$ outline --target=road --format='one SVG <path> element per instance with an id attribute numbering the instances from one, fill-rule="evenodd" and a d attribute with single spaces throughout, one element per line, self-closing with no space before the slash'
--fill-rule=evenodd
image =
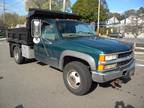
<path id="1" fill-rule="evenodd" d="M 114 89 L 110 86 L 99 85 L 94 87 L 92 92 L 84 96 L 76 96 L 70 93 L 65 87 L 62 77 L 62 73 L 57 70 L 52 68 L 47 65 L 42 64 L 36 61 L 35 61 L 21 65 L 17 65 L 12 58 L 9 57 L 9 52 L 8 45 L 5 41 L 1 41 L 0 44 L 0 108 L 144 108 L 144 55 L 135 55 L 136 59 L 137 59 L 136 64 L 136 72 L 134 77 L 130 81 L 125 84 L 122 84 L 122 88 L 118 89 Z"/>

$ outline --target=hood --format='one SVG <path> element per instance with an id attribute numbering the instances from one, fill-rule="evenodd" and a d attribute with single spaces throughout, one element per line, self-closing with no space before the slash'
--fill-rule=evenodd
<path id="1" fill-rule="evenodd" d="M 82 46 L 88 48 L 88 47 L 94 49 L 96 49 L 108 54 L 109 53 L 123 52 L 126 51 L 131 50 L 133 46 L 131 45 L 133 44 L 126 43 L 112 39 L 100 38 L 90 38 L 92 39 L 88 38 L 77 38 L 75 39 L 68 39 L 68 41 L 66 41 L 70 44 L 71 43 L 75 46 L 79 47 Z M 87 50 L 86 48 L 85 50 Z"/>

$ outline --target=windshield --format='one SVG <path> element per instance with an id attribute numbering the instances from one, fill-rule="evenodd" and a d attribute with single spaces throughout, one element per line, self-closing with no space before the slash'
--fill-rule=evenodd
<path id="1" fill-rule="evenodd" d="M 57 24 L 58 29 L 59 33 L 63 36 L 62 37 L 66 38 L 73 37 L 86 37 L 95 36 L 96 34 L 94 30 L 93 32 L 93 30 L 89 24 L 77 21 L 72 21 L 68 20 L 70 21 L 63 20 L 62 21 L 58 21 Z"/>

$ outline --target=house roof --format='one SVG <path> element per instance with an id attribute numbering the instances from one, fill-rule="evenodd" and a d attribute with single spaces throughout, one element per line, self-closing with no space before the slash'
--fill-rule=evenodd
<path id="1" fill-rule="evenodd" d="M 119 19 L 118 21 L 117 17 L 114 16 L 108 20 L 107 24 L 114 24 L 119 23 Z"/>

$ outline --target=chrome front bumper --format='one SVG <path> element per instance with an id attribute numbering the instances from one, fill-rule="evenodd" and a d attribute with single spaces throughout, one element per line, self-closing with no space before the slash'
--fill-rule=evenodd
<path id="1" fill-rule="evenodd" d="M 92 71 L 92 80 L 96 82 L 102 83 L 113 80 L 117 78 L 123 77 L 130 76 L 134 75 L 135 69 L 135 61 L 133 61 L 133 62 L 126 66 L 121 68 L 118 68 L 118 69 L 106 72 L 101 73 L 103 72 Z"/>

